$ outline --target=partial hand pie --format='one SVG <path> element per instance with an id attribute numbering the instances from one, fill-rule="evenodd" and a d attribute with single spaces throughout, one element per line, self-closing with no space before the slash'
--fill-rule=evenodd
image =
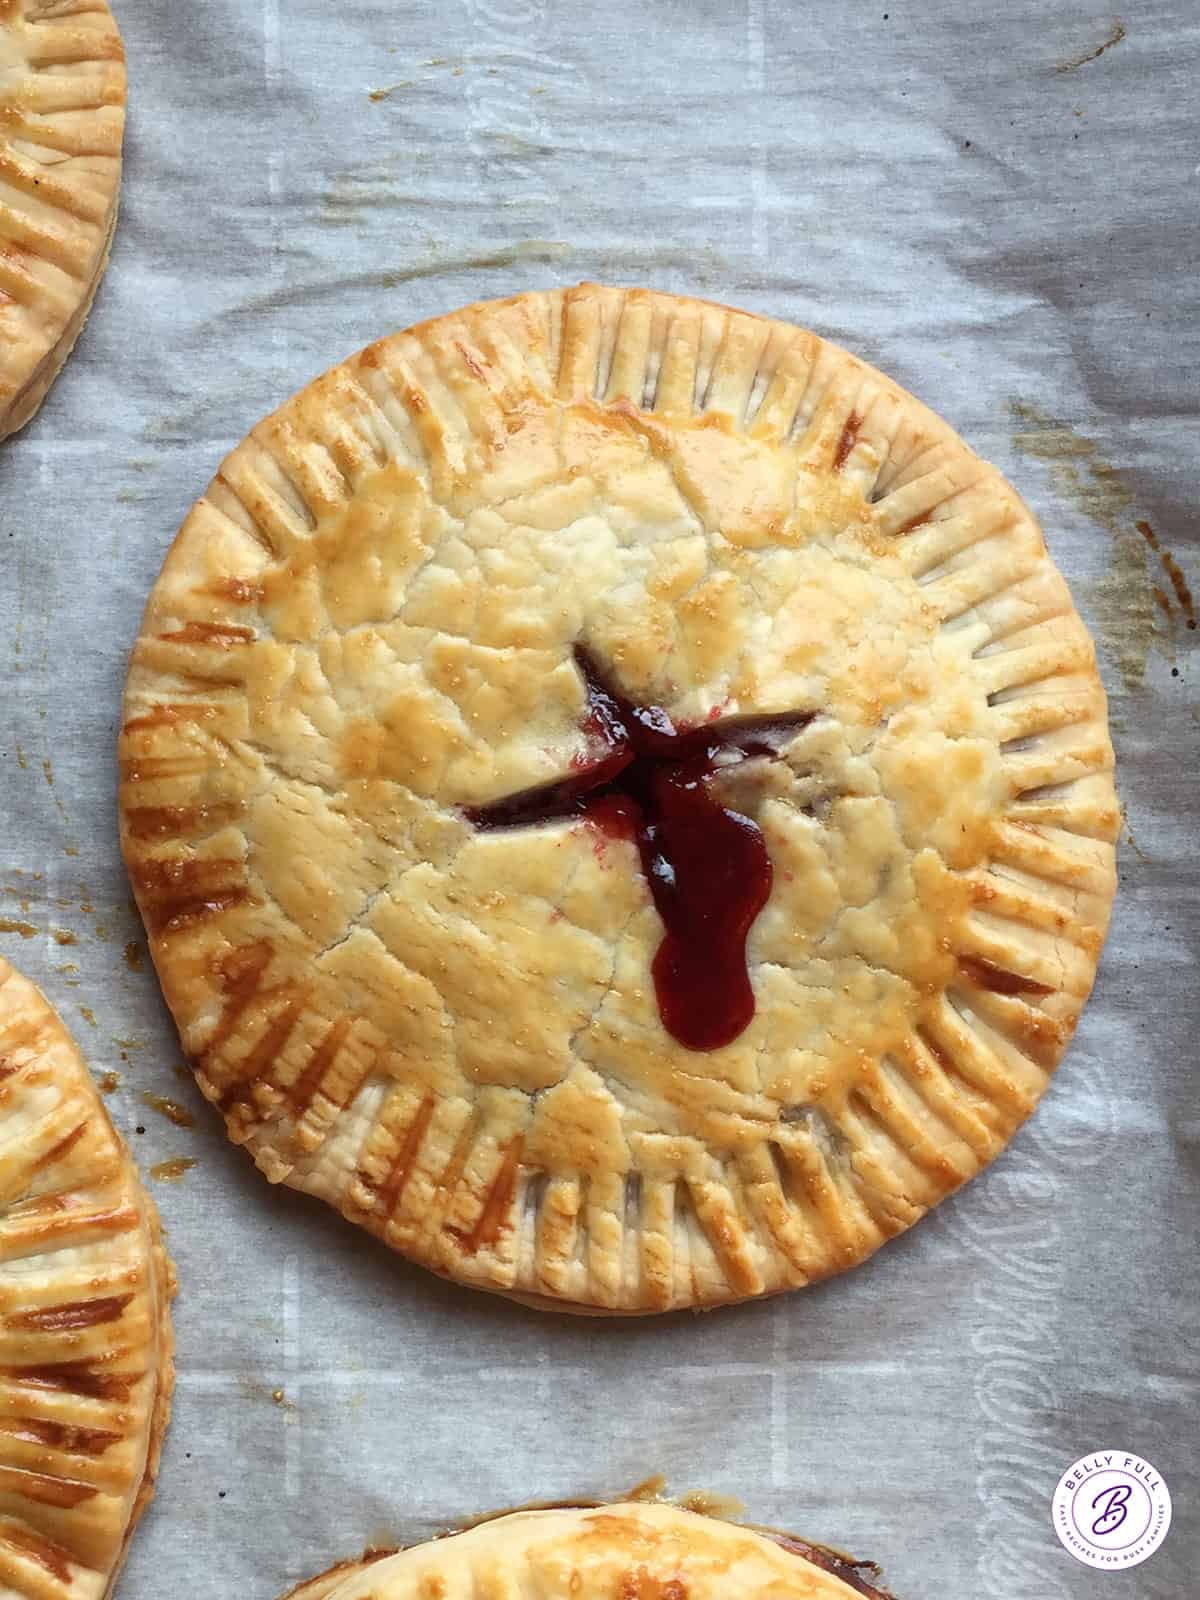
<path id="1" fill-rule="evenodd" d="M 1112 757 L 1092 647 L 1033 519 L 1015 492 L 930 412 L 874 370 L 809 333 L 712 304 L 590 286 L 474 306 L 379 342 L 309 386 L 236 448 L 183 526 L 150 599 L 128 677 L 121 744 L 123 844 L 164 991 L 203 1089 L 268 1176 L 320 1196 L 418 1262 L 458 1280 L 566 1309 L 638 1312 L 715 1304 L 798 1286 L 857 1263 L 990 1161 L 1038 1101 L 1089 993 L 1114 891 Z"/>
<path id="2" fill-rule="evenodd" d="M 104 0 L 0 0 L 0 438 L 17 430 L 33 416 L 80 333 L 105 266 L 117 211 L 126 92 L 123 46 L 115 22 Z"/>
<path id="3" fill-rule="evenodd" d="M 157 1215 L 66 1028 L 38 990 L 0 958 L 0 1486 L 0 1592 L 33 1600 L 99 1600 L 109 1594 L 133 1528 L 151 1495 L 173 1386 L 173 1345 L 168 1309 L 174 1277 L 160 1240 Z"/>
<path id="4" fill-rule="evenodd" d="M 613 1600 L 613 1596 L 659 1600 L 858 1600 L 891 1600 L 863 1574 L 876 1570 L 786 1535 L 751 1529 L 664 1504 L 630 1502 L 591 1508 L 522 1511 L 496 1518 L 452 1536 L 397 1552 L 373 1553 L 358 1562 L 348 1562 L 291 1591 L 285 1600 L 424 1600 L 427 1596 L 537 1595 L 548 1600 Z"/>

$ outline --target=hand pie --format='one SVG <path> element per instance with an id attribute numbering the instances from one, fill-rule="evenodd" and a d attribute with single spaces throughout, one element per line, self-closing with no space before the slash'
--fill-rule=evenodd
<path id="1" fill-rule="evenodd" d="M 69 1034 L 38 989 L 0 958 L 0 1485 L 0 1592 L 36 1600 L 97 1600 L 109 1594 L 134 1525 L 151 1497 L 173 1386 L 173 1342 L 168 1310 L 175 1280 L 160 1240 L 158 1217 Z"/>
<path id="2" fill-rule="evenodd" d="M 467 1283 L 570 1310 L 644 1312 L 749 1298 L 807 1283 L 857 1263 L 990 1161 L 1038 1101 L 1089 993 L 1114 891 L 1112 758 L 1092 644 L 1018 494 L 929 411 L 872 369 L 806 331 L 702 302 L 587 285 L 471 307 L 382 340 L 311 384 L 235 448 L 179 532 L 149 601 L 127 679 L 122 738 L 122 843 L 164 991 L 203 1090 L 269 1178 L 317 1195 L 425 1267 Z"/>
<path id="3" fill-rule="evenodd" d="M 33 417 L 82 329 L 107 259 L 117 211 L 126 90 L 123 46 L 105 0 L 0 0 L 0 438 L 17 430 Z"/>
<path id="4" fill-rule="evenodd" d="M 876 1569 L 785 1535 L 747 1528 L 665 1504 L 631 1502 L 595 1507 L 521 1511 L 489 1520 L 458 1534 L 397 1552 L 372 1553 L 359 1562 L 348 1562 L 291 1591 L 285 1600 L 461 1600 L 477 1595 L 537 1595 L 544 1600 L 607 1600 L 625 1596 L 648 1600 L 821 1600 L 892 1600 L 862 1574 Z"/>

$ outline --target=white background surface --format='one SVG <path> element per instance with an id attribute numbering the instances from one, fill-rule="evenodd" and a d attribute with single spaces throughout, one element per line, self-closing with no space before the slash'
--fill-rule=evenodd
<path id="1" fill-rule="evenodd" d="M 1125 13 L 1126 39 L 1072 72 L 1055 65 L 1101 45 L 1114 22 L 1101 0 L 976 1 L 585 0 L 175 0 L 116 0 L 132 81 L 123 210 L 108 276 L 81 344 L 33 426 L 0 450 L 0 804 L 5 918 L 37 930 L 0 932 L 0 947 L 46 988 L 100 1071 L 123 1073 L 111 1107 L 144 1166 L 178 1154 L 199 1158 L 182 1182 L 155 1185 L 179 1268 L 179 1390 L 157 1500 L 135 1542 L 120 1600 L 265 1600 L 369 1541 L 420 1539 L 469 1514 L 534 1498 L 618 1492 L 650 1472 L 745 1499 L 749 1514 L 880 1559 L 903 1600 L 1184 1600 L 1199 1558 L 1197 1433 L 1196 784 L 1196 635 L 1159 614 L 1150 586 L 1171 590 L 1133 526 L 1147 518 L 1200 590 L 1196 308 L 1200 15 L 1193 0 L 1150 0 Z M 270 1191 L 175 1069 L 181 1059 L 151 971 L 129 969 L 122 947 L 141 938 L 116 846 L 113 751 L 125 657 L 170 536 L 228 448 L 294 388 L 375 336 L 470 300 L 583 277 L 690 291 L 812 325 L 910 386 L 1012 477 L 1034 508 L 1100 642 L 1128 820 L 1121 894 L 1095 997 L 1044 1108 L 989 1173 L 862 1269 L 813 1291 L 713 1315 L 604 1326 L 537 1314 L 436 1282 L 298 1196 Z M 1100 1575 L 1073 1563 L 1052 1534 L 1049 1498 L 1065 1465 L 1112 1440 L 1152 1460 L 1173 1492 L 1176 1521 L 1165 1547 L 1136 1571 Z M 140 1102 L 145 1089 L 176 1096 L 197 1112 L 196 1131 L 178 1130 Z"/>

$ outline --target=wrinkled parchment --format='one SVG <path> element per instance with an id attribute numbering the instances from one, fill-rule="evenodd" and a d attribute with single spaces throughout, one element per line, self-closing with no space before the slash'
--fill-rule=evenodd
<path id="1" fill-rule="evenodd" d="M 905 1600 L 1181 1600 L 1200 1554 L 1197 1445 L 1196 762 L 1195 633 L 1141 522 L 1200 581 L 1197 514 L 1197 9 L 1193 0 L 1148 0 L 1117 21 L 1101 0 L 846 4 L 844 0 L 412 0 L 114 0 L 128 41 L 131 94 L 124 200 L 111 266 L 82 342 L 35 424 L 0 450 L 4 950 L 48 989 L 98 1070 L 121 1074 L 110 1106 L 145 1167 L 179 1156 L 197 1161 L 178 1181 L 154 1183 L 179 1269 L 179 1388 L 158 1499 L 134 1545 L 120 1600 L 265 1600 L 365 1543 L 422 1538 L 469 1514 L 530 1499 L 620 1492 L 647 1474 L 744 1498 L 750 1515 L 879 1559 Z M 821 1288 L 744 1309 L 610 1326 L 541 1315 L 433 1281 L 300 1196 L 270 1191 L 177 1070 L 181 1059 L 148 962 L 116 848 L 113 751 L 124 659 L 169 538 L 226 450 L 291 391 L 373 337 L 472 299 L 586 277 L 690 291 L 812 325 L 913 388 L 1009 474 L 1035 509 L 1100 643 L 1128 816 L 1119 902 L 1095 997 L 1044 1108 L 987 1175 L 864 1268 Z M 1093 1574 L 1059 1549 L 1048 1520 L 1053 1483 L 1078 1455 L 1113 1444 L 1150 1457 L 1175 1495 L 1175 1529 L 1151 1562 L 1125 1575 Z M 143 1104 L 143 1091 L 172 1096 L 196 1113 L 188 1131 Z"/>

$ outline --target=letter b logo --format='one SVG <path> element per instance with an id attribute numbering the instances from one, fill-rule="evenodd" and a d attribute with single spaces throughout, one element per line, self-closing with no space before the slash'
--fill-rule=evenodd
<path id="1" fill-rule="evenodd" d="M 1118 1484 L 1104 1489 L 1091 1501 L 1093 1509 L 1101 1508 L 1099 1516 L 1092 1522 L 1092 1533 L 1098 1537 L 1114 1533 L 1124 1522 L 1127 1516 L 1127 1505 L 1132 1491 L 1129 1485 Z"/>

